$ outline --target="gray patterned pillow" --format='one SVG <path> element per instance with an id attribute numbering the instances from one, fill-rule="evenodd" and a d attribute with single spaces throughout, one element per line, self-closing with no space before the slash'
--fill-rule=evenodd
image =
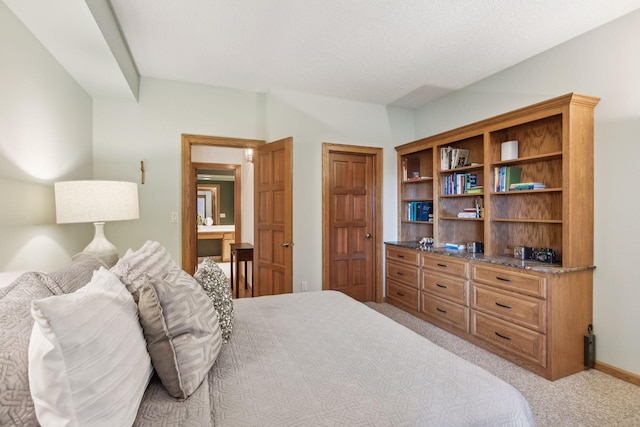
<path id="1" fill-rule="evenodd" d="M 167 250 L 158 242 L 149 240 L 137 251 L 128 250 L 123 258 L 121 258 L 111 270 L 126 286 L 129 291 L 137 302 L 139 298 L 139 292 L 143 285 L 146 276 L 153 278 L 164 278 L 172 268 L 179 268 Z"/>
<path id="2" fill-rule="evenodd" d="M 212 302 L 218 314 L 219 321 L 222 332 L 223 344 L 229 340 L 233 327 L 234 315 L 233 301 L 229 282 L 226 276 L 220 267 L 211 258 L 206 258 L 200 265 L 194 277 L 200 283 Z"/>
<path id="3" fill-rule="evenodd" d="M 22 275 L 11 284 L 0 290 L 0 426 L 18 425 L 29 426 L 38 426 L 33 402 L 30 391 L 28 373 L 28 353 L 30 338 L 34 320 L 31 314 L 31 301 L 52 296 L 53 292 L 49 289 L 47 276 L 37 272 L 29 272 Z"/>
<path id="4" fill-rule="evenodd" d="M 178 398 L 185 399 L 195 392 L 213 365 L 220 351 L 222 339 L 216 311 L 203 290 L 191 276 L 179 268 L 173 268 L 164 279 L 148 278 L 144 281 L 138 305 L 140 322 L 143 328 L 148 350 L 154 367 L 163 384 L 171 395 Z"/>
<path id="5" fill-rule="evenodd" d="M 59 286 L 59 290 L 51 289 L 55 294 L 59 295 L 71 293 L 83 287 L 91 281 L 93 276 L 94 271 L 98 271 L 101 266 L 107 268 L 107 265 L 98 257 L 92 254 L 81 252 L 72 257 L 72 263 L 64 267 L 49 274 L 49 278 Z"/>

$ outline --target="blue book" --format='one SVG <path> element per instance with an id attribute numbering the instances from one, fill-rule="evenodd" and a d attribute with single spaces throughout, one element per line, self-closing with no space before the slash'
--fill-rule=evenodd
<path id="1" fill-rule="evenodd" d="M 420 206 L 420 215 L 419 220 L 422 221 L 429 221 L 429 216 L 432 212 L 432 203 L 430 202 L 422 202 Z"/>

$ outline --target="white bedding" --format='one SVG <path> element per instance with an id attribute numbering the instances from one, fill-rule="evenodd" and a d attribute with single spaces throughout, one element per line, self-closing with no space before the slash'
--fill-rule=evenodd
<path id="1" fill-rule="evenodd" d="M 338 292 L 324 291 L 291 294 L 236 300 L 234 329 L 230 342 L 224 346 L 209 376 L 210 398 L 214 425 L 227 426 L 262 425 L 351 425 L 523 426 L 534 425 L 528 403 L 517 390 L 497 377 L 447 351 L 364 305 Z"/>

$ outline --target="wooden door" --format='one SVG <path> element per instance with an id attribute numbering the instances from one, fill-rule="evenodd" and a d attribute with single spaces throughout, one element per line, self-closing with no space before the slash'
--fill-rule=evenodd
<path id="1" fill-rule="evenodd" d="M 254 242 L 254 275 L 255 296 L 279 294 L 292 292 L 292 256 L 293 252 L 292 219 L 292 138 L 287 138 L 261 146 L 254 151 L 254 207 L 255 211 L 254 218 L 255 225 Z"/>
<path id="2" fill-rule="evenodd" d="M 373 155 L 330 152 L 328 160 L 329 164 L 328 188 L 329 214 L 329 289 L 341 291 L 360 301 L 370 301 L 374 298 L 375 278 L 375 252 L 373 235 L 375 224 L 375 206 L 374 166 Z"/>

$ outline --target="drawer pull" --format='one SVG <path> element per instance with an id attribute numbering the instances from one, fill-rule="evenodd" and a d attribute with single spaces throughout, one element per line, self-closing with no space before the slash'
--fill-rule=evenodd
<path id="1" fill-rule="evenodd" d="M 397 272 L 397 275 L 404 276 L 404 273 L 402 272 Z"/>
<path id="2" fill-rule="evenodd" d="M 406 257 L 404 255 L 400 255 L 400 254 L 396 256 L 399 258 L 405 259 L 404 258 Z"/>
<path id="3" fill-rule="evenodd" d="M 406 295 L 402 293 L 403 292 L 398 291 L 396 292 L 398 296 L 404 297 Z"/>
<path id="4" fill-rule="evenodd" d="M 442 313 L 446 314 L 449 313 L 445 310 L 441 309 L 437 307 L 436 306 L 436 310 Z"/>
<path id="5" fill-rule="evenodd" d="M 510 279 L 504 278 L 497 276 L 496 275 L 496 279 L 507 282 L 511 283 L 514 280 Z"/>
<path id="6" fill-rule="evenodd" d="M 497 332 L 494 333 L 499 337 L 507 340 L 510 341 L 512 340 L 512 338 L 502 335 Z"/>
<path id="7" fill-rule="evenodd" d="M 440 283 L 436 283 L 436 286 L 440 288 L 447 289 L 447 286 L 439 284 Z"/>
<path id="8" fill-rule="evenodd" d="M 506 305 L 496 302 L 495 303 L 496 305 L 501 307 L 504 308 L 508 309 L 512 309 L 512 306 Z"/>
<path id="9" fill-rule="evenodd" d="M 448 265 L 446 264 L 437 263 L 437 266 L 444 268 L 448 268 Z"/>

